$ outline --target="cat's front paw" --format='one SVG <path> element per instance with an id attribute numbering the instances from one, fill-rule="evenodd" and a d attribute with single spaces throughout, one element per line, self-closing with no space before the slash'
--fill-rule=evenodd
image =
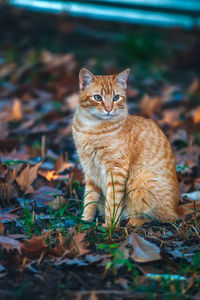
<path id="1" fill-rule="evenodd" d="M 82 213 L 84 214 L 81 216 L 81 220 L 87 222 L 92 222 L 93 221 L 93 217 L 87 214 Z"/>
<path id="2" fill-rule="evenodd" d="M 146 221 L 145 219 L 141 218 L 130 218 L 128 224 L 129 225 L 132 227 L 142 226 Z"/>
<path id="3" fill-rule="evenodd" d="M 111 228 L 111 224 L 105 223 L 104 223 L 100 226 L 107 230 L 109 230 Z"/>

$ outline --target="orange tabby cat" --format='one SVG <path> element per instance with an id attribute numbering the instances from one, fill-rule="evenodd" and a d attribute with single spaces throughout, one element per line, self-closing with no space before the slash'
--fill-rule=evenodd
<path id="1" fill-rule="evenodd" d="M 97 204 L 100 200 L 105 199 L 105 224 L 108 228 L 114 218 L 118 225 L 122 213 L 122 209 L 132 226 L 137 226 L 154 219 L 160 222 L 172 222 L 176 220 L 180 214 L 184 215 L 184 209 L 178 208 L 179 197 L 178 184 L 173 153 L 169 141 L 154 121 L 142 117 L 129 115 L 127 111 L 126 98 L 126 84 L 129 73 L 129 69 L 119 74 L 107 76 L 94 76 L 88 69 L 82 68 L 79 75 L 80 87 L 80 97 L 73 121 L 73 135 L 77 151 L 84 171 L 86 184 L 84 202 L 83 220 L 92 221 L 96 210 Z"/>

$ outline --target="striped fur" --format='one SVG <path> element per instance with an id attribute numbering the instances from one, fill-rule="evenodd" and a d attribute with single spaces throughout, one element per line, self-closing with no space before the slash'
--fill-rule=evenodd
<path id="1" fill-rule="evenodd" d="M 115 214 L 115 220 L 120 219 L 122 209 L 124 209 L 124 215 L 130 218 L 129 222 L 134 226 L 141 225 L 145 222 L 155 219 L 160 222 L 171 222 L 176 220 L 178 216 L 177 211 L 179 195 L 177 178 L 174 159 L 171 147 L 166 137 L 157 125 L 151 120 L 136 116 L 129 115 L 127 111 L 126 100 L 126 82 L 128 75 L 129 69 L 117 75 L 105 76 L 95 76 L 84 68 L 80 72 L 80 97 L 73 121 L 73 135 L 77 151 L 84 171 L 86 184 L 84 202 L 84 207 L 83 219 L 89 221 L 93 219 L 98 203 L 104 202 L 106 226 L 110 226 L 111 220 Z M 94 95 L 102 95 L 102 101 L 95 101 Z M 121 96 L 119 101 L 114 102 L 112 99 L 116 94 Z"/>

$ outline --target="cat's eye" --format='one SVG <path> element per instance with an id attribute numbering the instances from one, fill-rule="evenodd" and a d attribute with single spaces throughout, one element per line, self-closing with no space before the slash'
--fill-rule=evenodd
<path id="1" fill-rule="evenodd" d="M 120 98 L 120 96 L 118 94 L 114 96 L 112 100 L 114 101 L 114 102 L 119 100 Z"/>
<path id="2" fill-rule="evenodd" d="M 94 95 L 94 100 L 99 101 L 99 102 L 103 100 L 102 99 L 101 95 Z"/>

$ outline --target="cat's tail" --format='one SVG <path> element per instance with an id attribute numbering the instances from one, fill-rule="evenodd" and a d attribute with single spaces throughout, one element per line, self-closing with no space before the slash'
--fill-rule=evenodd
<path id="1" fill-rule="evenodd" d="M 200 203 L 192 202 L 190 203 L 183 204 L 178 206 L 176 211 L 178 216 L 182 219 L 187 216 L 191 214 L 194 214 L 196 211 L 196 213 L 200 213 Z"/>

